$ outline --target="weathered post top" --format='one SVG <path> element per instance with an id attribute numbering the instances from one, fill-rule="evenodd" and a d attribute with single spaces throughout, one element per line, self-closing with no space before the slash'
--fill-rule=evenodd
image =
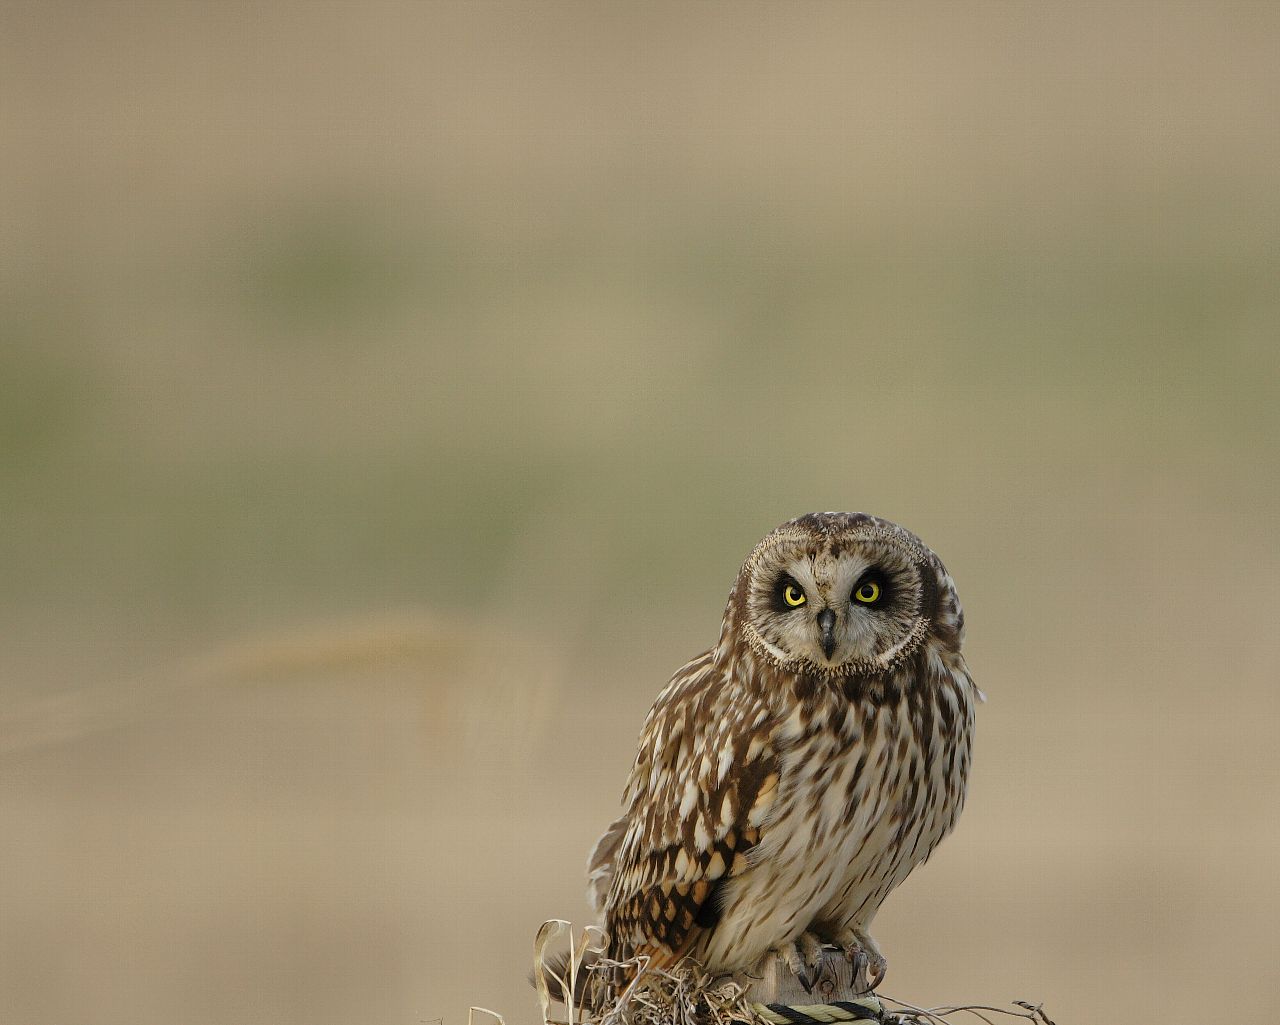
<path id="1" fill-rule="evenodd" d="M 771 1021 L 792 1023 L 860 1021 L 881 1022 L 883 1014 L 878 998 L 871 991 L 864 958 L 856 958 L 852 965 L 838 948 L 823 948 L 821 960 L 804 981 L 776 956 L 770 955 L 760 967 L 757 980 L 752 983 L 748 996 L 762 1016 Z"/>

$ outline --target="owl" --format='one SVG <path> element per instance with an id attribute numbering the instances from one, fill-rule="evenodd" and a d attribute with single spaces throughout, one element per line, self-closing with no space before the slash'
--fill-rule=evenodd
<path id="1" fill-rule="evenodd" d="M 770 532 L 748 556 L 731 591 L 717 643 L 677 671 L 648 714 L 624 796 L 624 813 L 601 837 L 589 859 L 589 896 L 609 936 L 608 956 L 619 961 L 646 954 L 650 967 L 665 968 L 688 956 L 714 974 L 752 970 L 773 952 L 804 982 L 826 943 L 866 959 L 875 978 L 883 977 L 886 961 L 868 931 L 883 901 L 954 827 L 966 794 L 977 691 L 961 651 L 965 623 L 953 582 L 938 557 L 913 534 L 893 523 L 867 514 L 826 512 L 801 516 Z"/>

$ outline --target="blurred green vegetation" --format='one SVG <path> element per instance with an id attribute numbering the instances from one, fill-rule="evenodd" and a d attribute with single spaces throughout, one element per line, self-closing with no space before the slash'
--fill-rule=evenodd
<path id="1" fill-rule="evenodd" d="M 1007 524 L 1027 511 L 1054 518 L 1065 487 L 1123 476 L 1139 501 L 1147 480 L 1178 474 L 1239 510 L 1267 518 L 1277 449 L 1274 258 L 1263 246 L 1226 255 L 1207 224 L 1196 250 L 1154 248 L 1139 224 L 1097 221 L 1064 238 L 949 237 L 938 246 L 921 224 L 891 240 L 835 231 L 817 242 L 751 210 L 713 210 L 696 221 L 649 224 L 650 237 L 621 242 L 607 210 L 568 205 L 555 233 L 492 241 L 417 223 L 445 219 L 422 195 L 379 206 L 342 196 L 223 229 L 216 244 L 175 245 L 104 273 L 100 287 L 131 302 L 94 311 L 83 296 L 33 286 L 8 296 L 1 386 L 10 595 L 54 590 L 150 592 L 181 614 L 203 617 L 243 601 L 359 602 L 377 594 L 480 605 L 493 597 L 522 534 L 542 515 L 561 515 L 569 532 L 591 522 L 609 535 L 603 579 L 649 588 L 682 572 L 722 589 L 724 570 L 767 525 L 812 506 L 890 506 L 901 518 Z M 1196 219 L 1221 224 L 1233 211 L 1196 208 Z M 401 204 L 426 214 L 395 223 Z"/>

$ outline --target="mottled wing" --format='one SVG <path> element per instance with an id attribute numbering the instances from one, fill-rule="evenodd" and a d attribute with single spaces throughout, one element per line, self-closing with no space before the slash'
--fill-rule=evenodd
<path id="1" fill-rule="evenodd" d="M 727 680 L 719 679 L 707 654 L 681 669 L 660 697 L 648 717 L 627 789 L 627 812 L 605 910 L 613 957 L 620 959 L 644 953 L 655 968 L 671 964 L 691 947 L 700 932 L 713 929 L 718 921 L 723 887 L 752 866 L 751 852 L 759 843 L 779 786 L 778 760 L 772 742 L 776 724 L 765 708 Z"/>

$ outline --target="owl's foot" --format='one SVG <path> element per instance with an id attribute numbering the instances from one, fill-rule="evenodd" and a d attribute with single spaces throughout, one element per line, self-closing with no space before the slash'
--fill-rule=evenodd
<path id="1" fill-rule="evenodd" d="M 812 991 L 812 987 L 816 977 L 815 973 L 822 959 L 823 941 L 811 932 L 806 931 L 793 941 L 780 944 L 769 952 L 779 958 L 797 978 L 807 994 Z"/>
<path id="2" fill-rule="evenodd" d="M 887 962 L 873 938 L 864 930 L 849 928 L 839 931 L 833 939 L 836 946 L 840 947 L 851 967 L 851 985 L 856 991 L 873 992 L 880 984 L 887 973 Z M 861 985 L 865 977 L 865 991 Z"/>

